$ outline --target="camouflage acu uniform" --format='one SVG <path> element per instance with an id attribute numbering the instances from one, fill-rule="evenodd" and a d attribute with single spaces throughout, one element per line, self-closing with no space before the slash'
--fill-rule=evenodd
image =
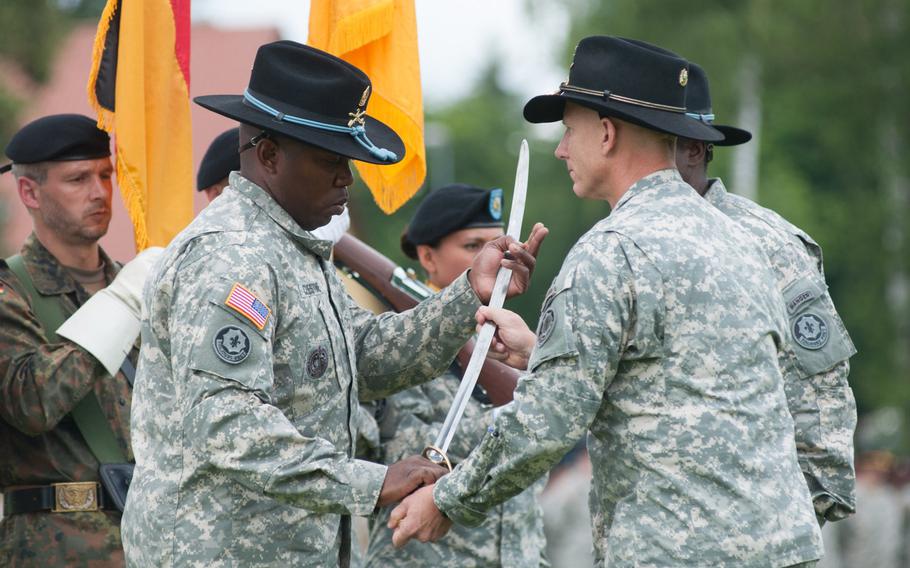
<path id="1" fill-rule="evenodd" d="M 411 542 L 400 550 L 392 546 L 392 531 L 386 527 L 391 508 L 383 509 L 373 523 L 366 566 L 412 566 L 507 567 L 524 568 L 549 564 L 544 556 L 546 542 L 544 537 L 542 512 L 537 500 L 546 480 L 542 478 L 528 489 L 492 510 L 480 526 L 475 528 L 456 526 L 440 541 L 433 543 Z M 422 451 L 427 444 L 435 438 L 442 426 L 460 382 L 459 377 L 451 370 L 434 381 L 394 395 L 387 400 L 380 417 L 380 429 L 385 464 Z M 465 458 L 481 440 L 488 427 L 492 425 L 494 409 L 471 397 L 449 451 L 449 457 L 456 463 Z"/>
<path id="2" fill-rule="evenodd" d="M 263 190 L 234 172 L 229 188 L 171 243 L 146 287 L 141 355 L 133 411 L 137 466 L 124 517 L 124 542 L 129 564 L 147 566 L 328 566 L 338 563 L 350 534 L 346 515 L 369 515 L 375 507 L 386 472 L 386 466 L 354 459 L 358 400 L 383 397 L 439 374 L 472 332 L 478 301 L 464 275 L 447 288 L 408 313 L 376 316 L 360 308 L 346 294 L 329 259 L 331 242 L 313 239 Z M 227 304 L 241 286 L 252 302 L 242 311 Z"/>
<path id="3" fill-rule="evenodd" d="M 855 511 L 855 474 L 853 460 L 853 436 L 856 424 L 856 407 L 852 391 L 847 381 L 849 359 L 856 351 L 828 293 L 823 270 L 821 248 L 809 236 L 776 213 L 740 196 L 728 193 L 720 179 L 713 179 L 705 195 L 706 199 L 750 234 L 769 258 L 785 303 L 792 338 L 783 354 L 782 370 L 789 408 L 795 423 L 797 451 L 800 465 L 813 498 L 816 512 L 820 519 L 835 520 L 843 519 Z"/>
<path id="4" fill-rule="evenodd" d="M 22 285 L 5 264 L 0 260 L 0 380 L 2 384 L 0 408 L 0 483 L 5 491 L 16 487 L 49 485 L 60 482 L 98 481 L 98 462 L 81 435 L 70 413 L 87 393 L 94 392 L 124 454 L 131 457 L 128 431 L 131 391 L 128 381 L 120 372 L 113 379 L 95 358 L 77 345 L 65 340 L 49 344 Z M 120 513 L 108 511 L 72 513 L 38 512 L 12 515 L 7 511 L 0 528 L 0 566 L 123 566 L 119 527 Z M 60 299 L 68 316 L 88 299 L 89 295 L 45 247 L 32 234 L 21 249 L 23 260 L 36 288 L 41 294 Z M 110 283 L 119 268 L 102 251 L 106 279 Z"/>
<path id="5" fill-rule="evenodd" d="M 642 178 L 623 195 L 609 217 L 598 223 L 574 245 L 546 297 L 527 374 L 519 380 L 513 408 L 499 415 L 495 429 L 466 461 L 435 485 L 435 501 L 457 523 L 475 525 L 483 520 L 483 511 L 523 489 L 545 471 L 586 432 L 593 466 L 593 482 L 590 498 L 596 563 L 611 566 L 784 566 L 817 559 L 822 553 L 819 528 L 797 463 L 792 419 L 788 413 L 777 354 L 786 338 L 787 321 L 768 261 L 732 222 L 698 196 L 673 170 L 663 170 Z"/>

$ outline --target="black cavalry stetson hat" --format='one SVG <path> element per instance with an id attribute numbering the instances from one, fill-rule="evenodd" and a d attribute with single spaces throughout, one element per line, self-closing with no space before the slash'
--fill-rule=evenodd
<path id="1" fill-rule="evenodd" d="M 111 156 L 109 134 L 97 127 L 95 120 L 80 114 L 56 114 L 37 119 L 23 126 L 12 138 L 5 149 L 5 154 L 13 163 L 24 164 L 55 161 L 70 161 L 102 158 Z M 0 167 L 0 174 L 8 171 L 13 165 L 9 164 Z"/>
<path id="2" fill-rule="evenodd" d="M 569 80 L 561 84 L 557 93 L 534 97 L 524 107 L 524 116 L 530 123 L 554 122 L 562 119 L 565 103 L 569 101 L 595 110 L 606 116 L 612 116 L 654 130 L 680 136 L 712 142 L 722 140 L 723 135 L 709 126 L 686 117 L 686 95 L 689 65 L 686 60 L 667 51 L 643 42 L 608 36 L 593 36 L 582 39 L 577 45 L 569 73 Z"/>
<path id="3" fill-rule="evenodd" d="M 404 157 L 404 144 L 398 135 L 386 125 L 365 113 L 372 90 L 370 79 L 358 68 L 334 56 L 317 49 L 291 41 L 277 41 L 260 47 L 255 58 L 248 87 L 243 95 L 212 95 L 195 97 L 194 101 L 205 108 L 243 123 L 252 125 L 361 161 L 378 164 L 395 164 Z"/>
<path id="4" fill-rule="evenodd" d="M 742 144 L 750 141 L 752 137 L 751 133 L 746 130 L 731 126 L 715 124 L 707 75 L 701 67 L 694 63 L 690 63 L 686 103 L 688 116 L 693 119 L 709 125 L 724 134 L 724 140 L 712 142 L 717 146 L 732 146 Z M 705 140 L 701 138 L 692 138 L 699 140 Z"/>

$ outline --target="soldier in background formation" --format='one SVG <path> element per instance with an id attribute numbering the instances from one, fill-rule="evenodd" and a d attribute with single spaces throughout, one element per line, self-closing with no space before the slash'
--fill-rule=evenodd
<path id="1" fill-rule="evenodd" d="M 235 127 L 222 132 L 214 139 L 206 151 L 200 163 L 197 173 L 196 190 L 204 193 L 209 203 L 221 194 L 229 182 L 229 173 L 240 170 L 240 159 L 238 151 L 239 145 L 239 128 Z"/>
<path id="2" fill-rule="evenodd" d="M 512 294 L 525 290 L 544 231 L 533 234 L 525 246 L 505 238 L 486 245 L 466 274 L 410 312 L 375 316 L 352 304 L 328 259 L 332 243 L 314 238 L 310 232 L 344 211 L 352 178 L 349 159 L 392 165 L 403 157 L 404 146 L 395 132 L 366 114 L 371 88 L 368 77 L 355 67 L 327 53 L 286 40 L 260 47 L 245 94 L 198 97 L 196 103 L 240 122 L 241 170 L 231 174 L 229 187 L 170 244 L 148 286 L 139 379 L 134 397 L 133 433 L 138 463 L 124 516 L 123 535 L 128 562 L 136 566 L 276 564 L 302 566 L 348 565 L 350 556 L 350 515 L 364 515 L 400 499 L 445 471 L 422 458 L 411 457 L 388 466 L 354 459 L 358 399 L 381 398 L 439 375 L 473 331 L 476 308 L 489 299 L 498 268 L 513 269 Z"/>
<path id="3" fill-rule="evenodd" d="M 392 546 L 392 531 L 386 526 L 391 507 L 384 508 L 371 519 L 371 534 L 366 566 L 497 566 L 521 568 L 548 564 L 544 555 L 545 547 L 541 509 L 537 501 L 546 479 L 541 479 L 528 489 L 501 505 L 478 528 L 456 527 L 441 541 L 429 544 L 412 543 L 399 550 Z M 427 285 L 436 292 L 449 285 L 471 266 L 474 258 L 486 244 L 503 236 L 502 189 L 485 189 L 463 184 L 453 184 L 434 190 L 422 201 L 401 240 L 401 247 L 405 254 L 420 263 L 427 275 Z M 432 381 L 393 395 L 381 407 L 379 422 L 382 462 L 391 464 L 405 456 L 420 453 L 441 429 L 460 383 L 461 371 L 454 361 L 443 375 Z M 497 412 L 481 387 L 477 386 L 468 403 L 448 454 L 455 464 L 465 457 L 482 438 Z"/>
<path id="4" fill-rule="evenodd" d="M 111 216 L 112 174 L 108 136 L 86 115 L 48 115 L 24 126 L 12 139 L 4 151 L 13 164 L 0 168 L 0 172 L 12 169 L 20 199 L 32 217 L 34 229 L 17 255 L 0 262 L 0 482 L 4 497 L 4 517 L 0 527 L 0 566 L 123 566 L 119 526 L 132 454 L 129 431 L 130 405 L 140 314 L 140 293 L 150 267 L 160 250 L 150 249 L 122 268 L 105 254 L 97 242 L 107 231 Z"/>
<path id="5" fill-rule="evenodd" d="M 795 425 L 795 436 L 798 459 L 810 492 L 819 522 L 842 520 L 855 512 L 856 507 L 853 441 L 857 418 L 855 400 L 848 382 L 849 360 L 856 350 L 834 306 L 825 281 L 821 248 L 809 235 L 774 212 L 738 195 L 728 193 L 721 178 L 707 178 L 708 165 L 713 157 L 713 147 L 743 144 L 751 140 L 751 134 L 745 130 L 715 123 L 707 75 L 700 66 L 690 63 L 686 102 L 688 116 L 723 132 L 725 140 L 713 142 L 681 137 L 677 141 L 676 164 L 684 180 L 710 203 L 744 230 L 767 256 L 782 296 L 788 320 L 789 340 L 782 352 L 781 366 L 789 410 Z"/>
<path id="6" fill-rule="evenodd" d="M 472 527 L 482 522 L 489 509 L 521 491 L 549 469 L 587 431 L 593 470 L 591 503 L 596 563 L 613 566 L 784 566 L 812 564 L 822 555 L 820 532 L 800 469 L 778 361 L 789 333 L 784 303 L 764 255 L 742 230 L 685 184 L 675 167 L 675 137 L 718 142 L 725 136 L 708 125 L 685 116 L 689 62 L 650 45 L 597 35 L 578 43 L 568 77 L 556 94 L 535 97 L 524 107 L 525 118 L 532 122 L 563 121 L 566 130 L 555 155 L 566 162 L 576 196 L 608 200 L 613 211 L 577 241 L 547 293 L 536 334 L 511 312 L 481 308 L 480 320 L 494 319 L 506 361 L 528 371 L 516 388 L 514 405 L 504 411 L 479 446 L 450 474 L 407 498 L 389 516 L 395 544 L 440 538 L 454 522 Z"/>

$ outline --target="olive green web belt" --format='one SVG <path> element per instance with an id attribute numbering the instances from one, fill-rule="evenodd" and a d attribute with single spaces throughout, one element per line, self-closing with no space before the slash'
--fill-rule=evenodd
<path id="1" fill-rule="evenodd" d="M 94 391 L 90 390 L 82 400 L 72 409 L 71 414 L 79 430 L 93 454 L 100 463 L 123 463 L 127 461 L 104 414 Z M 48 342 L 55 343 L 59 340 L 55 332 L 67 318 L 61 302 L 56 298 L 39 294 L 20 254 L 6 259 L 7 264 L 23 286 L 31 299 L 31 307 L 43 329 Z M 127 357 L 125 362 L 132 370 L 132 364 Z"/>

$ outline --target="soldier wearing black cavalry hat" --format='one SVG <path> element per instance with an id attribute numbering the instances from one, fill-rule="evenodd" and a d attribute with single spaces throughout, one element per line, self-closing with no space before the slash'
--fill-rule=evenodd
<path id="1" fill-rule="evenodd" d="M 0 566 L 123 566 L 119 527 L 132 456 L 129 431 L 131 388 L 136 356 L 133 345 L 139 333 L 140 297 L 145 278 L 160 250 L 150 249 L 122 268 L 97 245 L 110 223 L 112 194 L 109 137 L 87 116 L 68 114 L 43 117 L 21 128 L 4 150 L 11 163 L 0 168 L 0 173 L 12 169 L 20 199 L 32 218 L 34 229 L 18 254 L 0 262 L 0 479 L 4 500 L 3 520 L 0 526 Z"/>
<path id="2" fill-rule="evenodd" d="M 379 398 L 438 376 L 473 332 L 476 308 L 489 297 L 500 265 L 514 269 L 512 294 L 525 290 L 540 238 L 525 246 L 502 237 L 487 245 L 466 274 L 409 312 L 376 316 L 357 307 L 347 295 L 329 259 L 331 244 L 310 233 L 344 210 L 352 178 L 350 159 L 391 165 L 403 158 L 404 146 L 396 133 L 366 113 L 372 84 L 362 71 L 334 56 L 294 42 L 282 41 L 261 46 L 253 65 L 249 86 L 242 95 L 215 95 L 196 98 L 198 104 L 240 122 L 240 171 L 231 174 L 229 186 L 170 244 L 150 284 L 132 423 L 137 465 L 124 518 L 123 538 L 128 561 L 134 566 L 233 565 L 327 566 L 350 563 L 350 515 L 366 515 L 401 498 L 445 471 L 422 458 L 411 457 L 388 466 L 355 459 L 358 399 Z M 515 260 L 503 260 L 507 249 Z"/>
<path id="3" fill-rule="evenodd" d="M 537 500 L 546 480 L 541 479 L 531 487 L 503 504 L 478 527 L 457 527 L 443 540 L 430 544 L 413 543 L 401 549 L 392 546 L 390 530 L 385 526 L 392 508 L 384 508 L 373 520 L 366 566 L 421 566 L 435 563 L 446 566 L 496 566 L 522 568 L 528 566 L 546 565 L 542 512 Z M 504 196 L 501 188 L 486 189 L 464 184 L 451 184 L 432 191 L 421 203 L 401 238 L 401 248 L 407 255 L 420 263 L 427 275 L 427 285 L 436 291 L 447 286 L 469 267 L 477 253 L 488 243 L 503 235 L 502 205 Z M 403 456 L 420 452 L 440 431 L 460 383 L 461 371 L 454 362 L 445 373 L 435 380 L 393 395 L 386 400 L 379 418 L 383 461 L 389 463 Z M 465 408 L 465 413 L 448 454 L 455 463 L 467 456 L 493 422 L 496 412 L 484 391 L 479 385 Z"/>
<path id="4" fill-rule="evenodd" d="M 613 211 L 578 240 L 547 293 L 535 334 L 512 312 L 482 308 L 479 315 L 497 322 L 499 338 L 514 365 L 528 368 L 515 390 L 514 405 L 504 410 L 483 442 L 450 474 L 405 499 L 390 515 L 396 544 L 440 537 L 452 523 L 477 526 L 490 508 L 522 490 L 550 468 L 585 434 L 594 472 L 590 500 L 597 566 L 788 566 L 817 560 L 822 553 L 820 533 L 800 470 L 777 360 L 788 333 L 780 292 L 762 254 L 732 221 L 708 204 L 681 178 L 675 167 L 675 139 L 679 136 L 717 142 L 724 138 L 718 130 L 685 116 L 690 67 L 686 60 L 648 44 L 599 35 L 579 42 L 568 78 L 556 94 L 534 97 L 523 110 L 530 122 L 562 121 L 566 129 L 555 155 L 566 163 L 576 196 L 608 200 Z"/>
<path id="5" fill-rule="evenodd" d="M 819 522 L 840 520 L 852 514 L 856 507 L 853 437 L 857 419 L 855 401 L 848 382 L 849 358 L 857 352 L 830 297 L 824 275 L 821 247 L 806 233 L 776 213 L 745 198 L 728 192 L 721 178 L 707 178 L 707 170 L 715 147 L 744 144 L 751 139 L 751 134 L 743 129 L 715 123 L 707 75 L 699 65 L 690 64 L 686 116 L 711 126 L 725 135 L 724 140 L 712 143 L 690 138 L 680 138 L 677 145 L 676 162 L 683 179 L 708 201 L 750 234 L 769 259 L 785 304 L 791 336 L 782 362 L 788 406 L 795 423 L 796 444 L 800 465 L 812 496 Z"/>

